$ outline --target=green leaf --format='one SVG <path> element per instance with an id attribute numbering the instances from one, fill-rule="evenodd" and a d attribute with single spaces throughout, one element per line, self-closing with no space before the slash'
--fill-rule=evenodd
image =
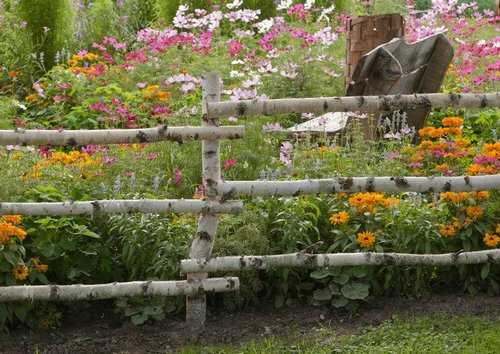
<path id="1" fill-rule="evenodd" d="M 344 285 L 341 290 L 342 294 L 342 295 L 349 299 L 356 300 L 362 300 L 368 297 L 369 296 L 369 292 L 370 286 L 367 284 L 358 282 L 354 282 Z"/>
<path id="2" fill-rule="evenodd" d="M 147 315 L 143 313 L 138 313 L 140 314 L 136 314 L 131 317 L 131 320 L 134 325 L 141 325 L 145 323 L 147 321 L 148 317 Z"/>
<path id="3" fill-rule="evenodd" d="M 316 270 L 312 272 L 311 271 L 310 277 L 316 280 L 318 280 L 326 278 L 330 276 L 330 273 L 325 269 L 319 269 L 321 270 Z"/>
<path id="4" fill-rule="evenodd" d="M 338 308 L 342 308 L 346 306 L 349 302 L 349 301 L 347 298 L 343 297 L 338 297 L 340 298 L 336 298 L 332 299 L 331 304 L 333 307 Z"/>
<path id="5" fill-rule="evenodd" d="M 346 284 L 349 280 L 349 276 L 347 274 L 343 273 L 341 275 L 335 276 L 333 280 L 335 281 L 335 283 L 342 285 Z"/>
<path id="6" fill-rule="evenodd" d="M 331 290 L 327 287 L 328 288 L 318 289 L 313 292 L 313 299 L 317 301 L 327 301 L 331 299 L 333 295 Z"/>
<path id="7" fill-rule="evenodd" d="M 9 263 L 14 266 L 18 264 L 19 262 L 18 256 L 17 258 L 16 255 L 11 252 L 4 252 L 3 254 L 8 263 Z"/>
<path id="8" fill-rule="evenodd" d="M 487 278 L 489 274 L 490 270 L 490 263 L 487 263 L 483 265 L 481 269 L 481 279 L 483 279 L 483 280 Z"/>

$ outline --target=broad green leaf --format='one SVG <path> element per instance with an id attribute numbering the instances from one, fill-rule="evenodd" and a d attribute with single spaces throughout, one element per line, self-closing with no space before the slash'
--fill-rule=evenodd
<path id="1" fill-rule="evenodd" d="M 356 300 L 362 300 L 368 297 L 369 296 L 369 292 L 370 286 L 367 284 L 358 282 L 354 282 L 344 285 L 341 290 L 341 291 L 344 296 L 349 299 Z"/>

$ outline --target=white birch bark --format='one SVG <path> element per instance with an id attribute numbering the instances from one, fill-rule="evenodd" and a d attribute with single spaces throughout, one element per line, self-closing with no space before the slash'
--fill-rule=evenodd
<path id="1" fill-rule="evenodd" d="M 83 130 L 0 130 L 0 145 L 43 145 L 64 146 L 73 146 L 95 144 L 103 145 L 108 144 L 147 143 L 169 140 L 181 142 L 185 140 L 214 139 L 235 139 L 243 137 L 245 126 L 208 127 L 196 127 L 192 126 L 178 127 L 172 127 L 162 126 L 156 128 L 134 129 Z"/>
<path id="2" fill-rule="evenodd" d="M 219 184 L 218 190 L 224 200 L 230 199 L 236 196 L 295 196 L 305 194 L 348 192 L 355 192 L 372 191 L 392 193 L 403 192 L 421 192 L 466 191 L 500 190 L 500 174 L 496 175 L 472 176 L 440 177 L 339 177 L 327 179 L 294 180 L 286 181 L 227 181 Z"/>
<path id="3" fill-rule="evenodd" d="M 60 202 L 24 203 L 0 203 L 0 215 L 25 215 L 36 216 L 49 215 L 53 216 L 70 215 L 83 215 L 129 213 L 143 213 L 162 214 L 170 212 L 181 213 L 192 213 L 196 214 L 205 212 L 218 213 L 236 214 L 241 212 L 243 208 L 243 203 L 239 201 L 233 201 L 222 204 L 215 202 L 196 200 L 154 200 L 143 199 L 139 200 L 98 200 L 94 201 Z"/>
<path id="4" fill-rule="evenodd" d="M 410 254 L 388 253 L 374 253 L 370 252 L 356 253 L 320 254 L 297 253 L 277 255 L 255 256 L 241 256 L 219 257 L 208 260 L 182 260 L 181 265 L 181 272 L 193 272 L 197 271 L 212 272 L 238 271 L 246 269 L 263 269 L 287 267 L 325 267 L 379 265 L 446 265 L 492 263 L 500 264 L 500 249 L 494 249 L 480 251 L 442 254 Z"/>
<path id="5" fill-rule="evenodd" d="M 217 202 L 221 199 L 218 196 L 217 187 L 221 179 L 219 141 L 215 139 L 206 139 L 202 141 L 202 169 L 203 185 L 205 189 L 207 200 Z M 189 257 L 193 259 L 203 260 L 207 259 L 211 256 L 213 245 L 217 230 L 218 224 L 218 217 L 215 213 L 206 212 L 200 214 L 197 231 L 192 241 Z M 216 127 L 217 124 L 208 113 L 207 106 L 209 102 L 218 102 L 220 99 L 221 85 L 219 76 L 215 73 L 209 73 L 203 78 L 202 127 Z M 200 331 L 204 326 L 206 318 L 206 296 L 202 294 L 197 296 L 188 296 L 186 299 L 186 320 L 193 331 Z M 187 281 L 195 284 L 206 279 L 208 275 L 207 273 L 187 273 Z"/>
<path id="6" fill-rule="evenodd" d="M 208 113 L 210 117 L 246 116 L 259 115 L 271 115 L 291 113 L 316 113 L 357 111 L 374 113 L 383 111 L 406 110 L 412 110 L 419 107 L 432 108 L 452 107 L 457 108 L 473 108 L 500 107 L 500 93 L 477 94 L 468 93 L 462 94 L 453 94 L 439 93 L 404 95 L 370 96 L 336 97 L 302 98 L 255 100 L 212 102 L 208 103 Z"/>
<path id="7" fill-rule="evenodd" d="M 84 285 L 80 284 L 72 285 L 33 285 L 0 287 L 0 302 L 17 301 L 63 301 L 94 300 L 109 299 L 123 297 L 148 296 L 167 296 L 190 295 L 199 294 L 207 292 L 227 292 L 239 290 L 239 279 L 235 277 L 228 277 L 226 278 L 214 278 L 208 279 L 196 284 L 192 284 L 186 281 L 141 281 L 101 284 Z"/>

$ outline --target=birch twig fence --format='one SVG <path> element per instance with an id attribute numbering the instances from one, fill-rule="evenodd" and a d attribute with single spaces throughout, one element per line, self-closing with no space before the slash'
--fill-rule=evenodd
<path id="1" fill-rule="evenodd" d="M 300 253 L 258 256 L 239 256 L 211 258 L 213 243 L 218 227 L 218 214 L 237 214 L 243 209 L 242 201 L 229 200 L 239 196 L 293 196 L 308 194 L 369 191 L 392 192 L 422 192 L 500 190 L 500 175 L 444 177 L 357 177 L 285 181 L 223 181 L 221 177 L 219 139 L 236 139 L 244 136 L 244 126 L 218 127 L 217 118 L 234 115 L 265 115 L 308 112 L 359 111 L 373 112 L 422 107 L 500 107 L 500 93 L 482 94 L 428 94 L 384 96 L 314 98 L 220 102 L 221 80 L 217 73 L 209 73 L 203 79 L 203 113 L 201 127 L 161 127 L 141 129 L 53 131 L 47 130 L 0 130 L 0 145 L 22 144 L 27 145 L 51 145 L 74 146 L 92 144 L 148 143 L 167 140 L 181 141 L 189 139 L 202 141 L 202 177 L 207 200 L 105 200 L 51 203 L 0 203 L 0 214 L 45 215 L 92 215 L 100 213 L 199 213 L 198 229 L 193 238 L 188 259 L 181 261 L 181 269 L 188 279 L 180 281 L 145 281 L 105 284 L 17 286 L 0 287 L 0 301 L 67 301 L 105 299 L 128 296 L 186 296 L 186 319 L 194 330 L 203 328 L 206 316 L 206 292 L 219 292 L 238 291 L 240 283 L 237 277 L 209 278 L 207 273 L 221 271 L 239 271 L 250 268 L 265 269 L 272 267 L 311 267 L 373 265 L 387 264 L 402 265 L 428 264 L 437 265 L 500 263 L 500 250 L 493 250 L 447 254 L 407 254 L 385 253 L 323 254 Z"/>

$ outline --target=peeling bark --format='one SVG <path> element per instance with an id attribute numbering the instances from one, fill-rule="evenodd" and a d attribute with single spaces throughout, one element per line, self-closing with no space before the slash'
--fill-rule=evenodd
<path id="1" fill-rule="evenodd" d="M 229 277 L 227 278 L 213 278 L 204 280 L 198 284 L 192 284 L 186 281 L 139 281 L 131 282 L 84 285 L 80 284 L 72 285 L 37 285 L 0 287 L 0 302 L 17 301 L 68 301 L 109 299 L 122 297 L 145 296 L 173 296 L 202 294 L 206 292 L 227 292 L 239 290 L 239 279 L 235 277 Z"/>
<path id="2" fill-rule="evenodd" d="M 230 193 L 231 197 L 240 196 L 295 196 L 303 194 L 313 194 L 324 193 L 329 194 L 337 192 L 355 192 L 372 191 L 393 193 L 402 192 L 416 192 L 467 191 L 500 190 L 500 174 L 495 175 L 443 177 L 351 177 L 347 178 L 339 177 L 328 179 L 321 179 L 278 181 L 226 181 L 218 185 L 218 192 L 223 195 Z"/>
<path id="3" fill-rule="evenodd" d="M 237 126 L 215 127 L 210 126 L 202 127 L 187 126 L 183 127 L 163 127 L 140 129 L 120 129 L 98 130 L 24 130 L 20 129 L 14 130 L 0 130 L 0 145 L 43 145 L 64 146 L 71 146 L 95 144 L 111 144 L 144 143 L 170 140 L 175 141 L 206 139 L 237 139 L 243 137 L 244 133 L 244 126 Z"/>
<path id="4" fill-rule="evenodd" d="M 382 265 L 384 264 L 399 265 L 446 265 L 469 264 L 491 263 L 500 264 L 500 249 L 478 251 L 442 254 L 411 254 L 389 253 L 374 253 L 370 252 L 356 253 L 320 254 L 295 253 L 291 254 L 259 256 L 241 256 L 219 257 L 208 260 L 183 260 L 181 263 L 181 272 L 194 272 L 198 271 L 209 272 L 215 272 L 238 271 L 246 269 L 263 269 L 289 267 L 311 267 Z"/>
<path id="5" fill-rule="evenodd" d="M 208 102 L 208 113 L 210 117 L 246 116 L 259 115 L 271 115 L 291 113 L 315 113 L 356 111 L 369 112 L 375 112 L 401 110 L 413 110 L 417 108 L 440 108 L 444 107 L 471 108 L 500 107 L 500 93 L 474 94 L 459 94 L 431 93 L 429 94 L 397 95 L 377 96 L 331 97 L 284 99 L 229 101 L 221 102 Z"/>
<path id="6" fill-rule="evenodd" d="M 35 215 L 39 216 L 46 215 L 58 216 L 63 215 L 89 215 L 100 214 L 135 213 L 144 213 L 163 214 L 168 212 L 183 213 L 203 213 L 201 212 L 236 214 L 241 212 L 243 208 L 243 203 L 238 201 L 233 201 L 220 204 L 216 201 L 186 200 L 152 200 L 143 199 L 139 200 L 109 200 L 68 202 L 26 203 L 0 203 L 0 215 Z"/>
<path id="7" fill-rule="evenodd" d="M 221 169 L 220 162 L 219 141 L 214 139 L 206 139 L 202 141 L 202 171 L 203 181 L 208 201 L 216 202 L 220 202 L 217 187 L 221 180 Z M 199 218 L 197 232 L 193 238 L 189 254 L 189 257 L 193 259 L 206 259 L 210 258 L 218 225 L 218 216 L 213 213 L 207 212 L 203 212 Z M 215 73 L 209 73 L 203 79 L 202 126 L 207 128 L 216 127 L 217 124 L 212 115 L 208 114 L 208 102 L 217 102 L 220 100 L 221 86 L 219 76 Z M 201 330 L 204 326 L 206 317 L 206 296 L 203 294 L 196 296 L 188 296 L 186 299 L 186 320 L 189 324 L 192 330 L 197 331 Z M 206 273 L 191 273 L 187 275 L 188 282 L 195 284 L 205 280 L 209 274 Z"/>

